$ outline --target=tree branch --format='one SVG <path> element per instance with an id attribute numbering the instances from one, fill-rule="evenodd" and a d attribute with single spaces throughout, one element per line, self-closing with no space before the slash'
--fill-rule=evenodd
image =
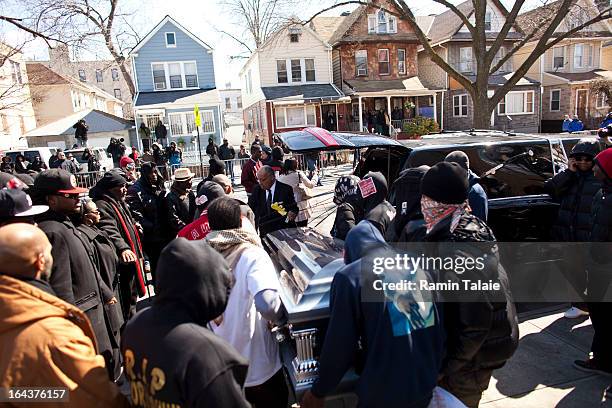
<path id="1" fill-rule="evenodd" d="M 50 37 L 36 30 L 30 28 L 21 23 L 24 19 L 10 17 L 6 16 L 0 15 L 0 21 L 5 21 L 10 24 L 26 32 L 31 34 L 35 37 L 43 39 L 50 48 L 51 46 L 50 41 L 56 41 L 64 43 L 62 40 Z"/>

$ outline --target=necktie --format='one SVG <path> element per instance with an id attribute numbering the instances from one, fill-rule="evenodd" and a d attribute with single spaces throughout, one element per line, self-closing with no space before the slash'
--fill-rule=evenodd
<path id="1" fill-rule="evenodd" d="M 266 196 L 267 194 L 266 201 L 266 210 L 268 214 L 270 214 L 272 210 L 271 211 L 272 199 L 272 191 L 270 190 L 266 190 Z"/>

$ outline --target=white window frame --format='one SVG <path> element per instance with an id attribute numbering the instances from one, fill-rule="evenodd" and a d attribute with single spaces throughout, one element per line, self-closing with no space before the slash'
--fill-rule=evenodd
<path id="1" fill-rule="evenodd" d="M 192 89 L 199 89 L 200 82 L 198 72 L 197 61 L 193 60 L 194 61 L 175 61 L 151 62 L 151 71 L 153 87 L 154 91 L 160 92 L 165 91 L 187 90 Z M 172 88 L 170 82 L 169 64 L 179 64 L 181 71 L 181 88 Z M 153 73 L 153 65 L 163 65 L 166 83 L 166 89 L 156 89 L 154 76 Z M 189 64 L 191 63 L 195 64 L 195 68 L 196 78 L 197 85 L 192 87 L 187 87 L 186 84 L 185 64 Z"/>
<path id="2" fill-rule="evenodd" d="M 535 91 L 531 90 L 525 91 L 511 91 L 507 93 L 504 97 L 503 102 L 498 103 L 497 111 L 499 116 L 514 116 L 523 115 L 534 114 L 535 108 Z M 523 107 L 523 112 L 507 113 L 506 109 L 508 96 L 512 94 L 524 94 Z M 532 104 L 531 111 L 527 111 L 528 101 L 527 95 L 532 94 Z M 501 109 L 502 104 L 504 107 L 504 111 L 502 114 Z"/>
<path id="3" fill-rule="evenodd" d="M 292 59 L 288 59 L 288 78 L 290 81 L 290 83 L 300 83 L 304 82 L 304 77 L 303 72 L 304 68 L 303 59 L 301 58 L 290 58 Z M 294 80 L 293 76 L 294 74 L 294 70 L 293 61 L 299 61 L 299 82 L 298 80 Z M 296 75 L 298 73 L 297 69 L 296 71 Z"/>
<path id="4" fill-rule="evenodd" d="M 22 85 L 23 83 L 23 78 L 21 72 L 21 64 L 18 62 L 13 61 L 9 60 L 10 62 L 12 79 L 14 84 L 17 84 Z"/>
<path id="5" fill-rule="evenodd" d="M 276 75 L 277 83 L 280 84 L 288 84 L 290 83 L 289 68 L 288 70 L 287 60 L 285 59 L 279 59 L 277 60 L 276 61 Z M 285 81 L 281 82 L 279 79 L 279 73 L 283 71 L 279 71 L 279 62 L 283 62 L 285 63 L 285 67 L 284 71 L 286 79 Z"/>
<path id="6" fill-rule="evenodd" d="M 301 105 L 296 106 L 279 106 L 274 108 L 274 123 L 276 124 L 276 128 L 279 129 L 296 128 L 312 126 L 316 126 L 316 109 L 314 105 Z M 287 125 L 287 109 L 295 109 L 298 108 L 302 108 L 303 112 L 303 121 L 301 124 L 291 125 Z M 314 115 L 314 123 L 307 123 L 308 111 L 311 108 Z M 281 127 L 279 124 L 277 114 L 278 110 L 282 111 L 283 119 L 283 123 Z"/>
<path id="7" fill-rule="evenodd" d="M 552 52 L 552 68 L 553 70 L 558 69 L 564 69 L 566 64 L 566 47 L 564 46 L 561 46 L 557 47 L 553 47 Z M 562 49 L 562 65 L 558 68 L 555 64 L 555 58 L 559 58 L 560 57 L 555 57 L 555 51 L 560 49 L 561 51 Z"/>
<path id="8" fill-rule="evenodd" d="M 113 68 L 112 67 L 111 72 L 112 81 L 118 81 L 120 80 L 119 76 L 119 72 L 118 68 Z"/>
<path id="9" fill-rule="evenodd" d="M 242 98 L 241 96 L 237 96 L 236 100 L 237 108 L 238 109 L 242 109 L 243 107 L 242 102 Z"/>
<path id="10" fill-rule="evenodd" d="M 552 112 L 560 112 L 561 108 L 561 89 L 551 89 L 550 92 L 550 96 L 549 111 Z M 559 109 L 554 110 L 552 107 L 553 99 L 553 94 L 554 92 L 558 92 L 559 94 Z"/>
<path id="11" fill-rule="evenodd" d="M 103 71 L 100 69 L 96 69 L 95 74 L 97 84 L 98 83 L 102 83 L 103 81 Z"/>
<path id="12" fill-rule="evenodd" d="M 356 76 L 367 76 L 368 74 L 368 55 L 367 50 L 356 50 L 354 56 L 355 60 Z M 358 66 L 357 61 L 358 55 L 362 56 L 360 58 L 365 56 L 365 71 L 362 73 L 360 73 L 360 69 Z"/>
<path id="13" fill-rule="evenodd" d="M 225 108 L 228 110 L 231 110 L 232 106 L 231 105 L 231 98 L 229 97 L 225 97 L 224 100 L 225 104 Z"/>
<path id="14" fill-rule="evenodd" d="M 302 58 L 294 57 L 296 58 L 280 59 L 276 59 L 276 79 L 278 84 L 283 84 L 290 85 L 294 84 L 315 83 L 317 82 L 316 65 L 316 59 L 312 57 L 306 57 Z M 284 61 L 286 70 L 287 78 L 287 82 L 278 82 L 278 61 Z M 306 60 L 313 60 L 313 69 L 315 76 L 314 80 L 308 81 L 306 77 Z M 292 61 L 300 61 L 299 73 L 300 77 L 299 81 L 293 79 L 293 68 Z"/>
<path id="15" fill-rule="evenodd" d="M 373 14 L 368 14 L 368 34 L 393 34 L 397 33 L 397 18 L 381 9 L 377 11 Z M 385 31 L 379 30 L 379 17 L 380 13 L 384 13 L 385 27 Z"/>
<path id="16" fill-rule="evenodd" d="M 585 44 L 581 43 L 579 43 L 574 45 L 574 49 L 573 62 L 574 68 L 581 69 L 586 67 L 585 62 Z M 576 64 L 577 58 L 576 59 L 577 53 L 577 49 L 581 49 L 580 58 L 580 65 Z"/>
<path id="17" fill-rule="evenodd" d="M 401 48 L 397 50 L 398 68 L 398 74 L 402 75 L 406 74 L 406 49 Z M 403 58 L 400 58 L 400 53 L 403 53 Z"/>
<path id="18" fill-rule="evenodd" d="M 582 88 L 580 89 L 576 89 L 575 95 L 575 105 L 574 114 L 577 115 L 578 113 L 578 107 L 579 93 L 582 92 L 586 92 L 586 96 L 585 100 L 586 100 L 587 107 L 588 109 L 589 101 L 589 89 L 586 89 Z M 580 119 L 583 120 L 584 118 Z"/>
<path id="19" fill-rule="evenodd" d="M 115 98 L 120 100 L 122 97 L 121 89 L 117 88 L 116 87 L 113 91 L 113 95 Z M 119 94 L 119 96 L 117 96 L 117 91 Z"/>
<path id="20" fill-rule="evenodd" d="M 380 76 L 384 76 L 391 75 L 390 51 L 388 48 L 385 48 L 381 49 L 377 49 L 378 70 L 380 72 L 378 72 Z M 380 58 L 380 52 L 382 51 L 386 51 L 387 55 L 387 57 L 386 61 L 381 61 Z M 381 63 L 386 63 L 388 68 L 388 72 L 384 73 L 381 70 Z"/>
<path id="21" fill-rule="evenodd" d="M 473 50 L 471 46 L 469 47 L 460 47 L 459 50 L 459 71 L 463 73 L 464 72 L 473 72 Z M 469 59 L 464 61 L 463 59 L 462 61 L 462 50 L 469 50 Z M 464 69 L 462 64 L 466 64 Z"/>
<path id="22" fill-rule="evenodd" d="M 200 126 L 200 130 L 202 134 L 212 134 L 216 133 L 216 129 L 214 117 L 215 117 L 213 110 L 200 110 L 200 116 L 202 125 Z M 188 113 L 192 115 L 192 113 Z"/>
<path id="23" fill-rule="evenodd" d="M 609 100 L 605 102 L 604 102 L 605 98 L 605 94 L 603 93 L 599 93 L 596 97 L 596 109 L 602 109 L 610 107 L 610 102 Z M 603 102 L 603 104 L 600 105 L 600 102 Z"/>
<path id="24" fill-rule="evenodd" d="M 469 100 L 467 92 L 466 94 L 454 95 L 453 98 L 453 117 L 468 117 L 469 111 L 468 106 L 469 108 Z M 458 116 L 455 112 L 455 108 L 459 107 L 459 113 Z M 463 108 L 465 108 L 466 113 L 464 115 L 463 112 Z M 465 104 L 463 103 L 463 99 L 465 96 Z"/>
<path id="25" fill-rule="evenodd" d="M 247 93 L 250 94 L 252 93 L 252 71 L 250 68 L 247 73 L 246 79 Z"/>
<path id="26" fill-rule="evenodd" d="M 485 32 L 491 32 L 493 28 L 492 25 L 493 17 L 493 13 L 490 11 L 486 11 L 485 14 L 485 20 L 484 22 Z M 487 29 L 487 17 L 488 19 L 489 29 Z"/>
<path id="27" fill-rule="evenodd" d="M 80 81 L 82 82 L 86 82 L 87 80 L 87 78 L 86 73 L 84 69 L 78 69 L 78 76 Z M 83 74 L 81 77 L 81 73 Z"/>
<path id="28" fill-rule="evenodd" d="M 165 45 L 166 43 L 166 48 L 176 48 L 177 44 L 176 32 L 166 32 L 164 33 Z M 172 34 L 174 38 L 174 44 L 169 44 L 168 41 L 168 34 Z"/>
<path id="29" fill-rule="evenodd" d="M 312 82 L 312 83 L 316 82 L 316 63 L 314 58 L 305 58 L 304 57 L 302 67 L 303 65 L 303 82 L 307 82 L 305 83 Z M 310 81 L 307 78 L 307 74 L 306 76 L 307 71 L 313 71 L 314 73 L 314 79 Z M 313 68 L 312 70 L 307 70 L 306 67 L 306 61 L 308 60 L 312 60 L 312 64 Z"/>

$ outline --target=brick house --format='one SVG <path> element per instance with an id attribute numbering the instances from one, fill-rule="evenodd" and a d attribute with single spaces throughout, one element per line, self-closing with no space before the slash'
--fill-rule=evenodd
<path id="1" fill-rule="evenodd" d="M 258 49 L 254 52 L 241 70 L 240 75 L 243 107 L 243 117 L 247 142 L 253 141 L 257 134 L 268 143 L 272 143 L 272 134 L 312 126 L 324 127 L 330 130 L 346 130 L 343 106 L 351 101 L 332 83 L 331 48 L 323 38 L 309 27 L 298 23 L 290 23 L 277 31 Z M 327 120 L 330 116 L 335 120 Z"/>
<path id="2" fill-rule="evenodd" d="M 610 19 L 592 25 L 561 41 L 542 55 L 530 68 L 527 75 L 538 79 L 542 84 L 542 109 L 541 116 L 543 132 L 560 132 L 564 115 L 576 115 L 584 122 L 586 129 L 595 129 L 610 109 L 610 102 L 604 99 L 604 95 L 598 95 L 590 90 L 590 84 L 599 79 L 606 79 L 612 82 L 612 55 L 609 44 L 612 39 Z M 572 10 L 559 26 L 555 34 L 564 32 L 580 24 L 594 14 L 600 5 L 590 0 L 577 0 Z M 518 23 L 527 28 L 542 13 L 554 13 L 554 7 L 561 3 L 557 1 L 530 11 L 519 16 Z M 537 36 L 516 53 L 517 63 L 523 63 L 533 50 L 539 38 Z"/>
<path id="3" fill-rule="evenodd" d="M 404 122 L 418 116 L 424 116 L 438 119 L 436 103 L 436 91 L 425 88 L 418 78 L 417 52 L 418 40 L 408 22 L 385 11 L 396 10 L 394 5 L 384 0 L 375 0 L 373 5 L 362 5 L 349 14 L 336 17 L 316 17 L 310 26 L 325 39 L 333 48 L 332 54 L 333 80 L 335 85 L 352 98 L 352 103 L 343 113 L 348 119 L 350 129 L 355 131 L 368 129 L 380 132 L 380 128 L 376 126 L 375 111 L 385 111 L 391 115 L 393 127 L 401 129 Z"/>
<path id="4" fill-rule="evenodd" d="M 417 22 L 429 39 L 434 51 L 450 65 L 473 82 L 476 77 L 476 62 L 473 53 L 471 34 L 460 19 L 451 9 L 439 15 L 418 17 Z M 473 104 L 470 96 L 463 86 L 449 76 L 444 70 L 434 63 L 421 46 L 418 56 L 419 76 L 426 86 L 444 90 L 441 127 L 447 130 L 464 130 L 473 127 Z M 491 128 L 506 131 L 538 132 L 539 123 L 539 82 L 529 77 L 523 77 L 493 111 L 491 118 Z M 508 12 L 499 0 L 488 0 L 485 21 L 485 32 L 488 42 L 493 43 L 498 36 Z M 513 75 L 513 62 L 511 58 L 493 75 L 489 75 L 488 92 L 491 95 Z M 493 63 L 494 66 L 524 35 L 516 24 L 508 33 Z M 469 0 L 456 6 L 474 24 L 473 2 Z"/>

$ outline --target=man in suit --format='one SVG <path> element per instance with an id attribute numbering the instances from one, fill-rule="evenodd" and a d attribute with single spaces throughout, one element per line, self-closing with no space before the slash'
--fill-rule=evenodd
<path id="1" fill-rule="evenodd" d="M 275 171 L 269 166 L 263 166 L 257 173 L 258 185 L 255 186 L 248 202 L 255 215 L 255 221 L 261 237 L 271 232 L 286 228 L 295 227 L 294 221 L 298 212 L 298 208 L 294 198 L 293 189 L 289 186 L 276 180 Z"/>

